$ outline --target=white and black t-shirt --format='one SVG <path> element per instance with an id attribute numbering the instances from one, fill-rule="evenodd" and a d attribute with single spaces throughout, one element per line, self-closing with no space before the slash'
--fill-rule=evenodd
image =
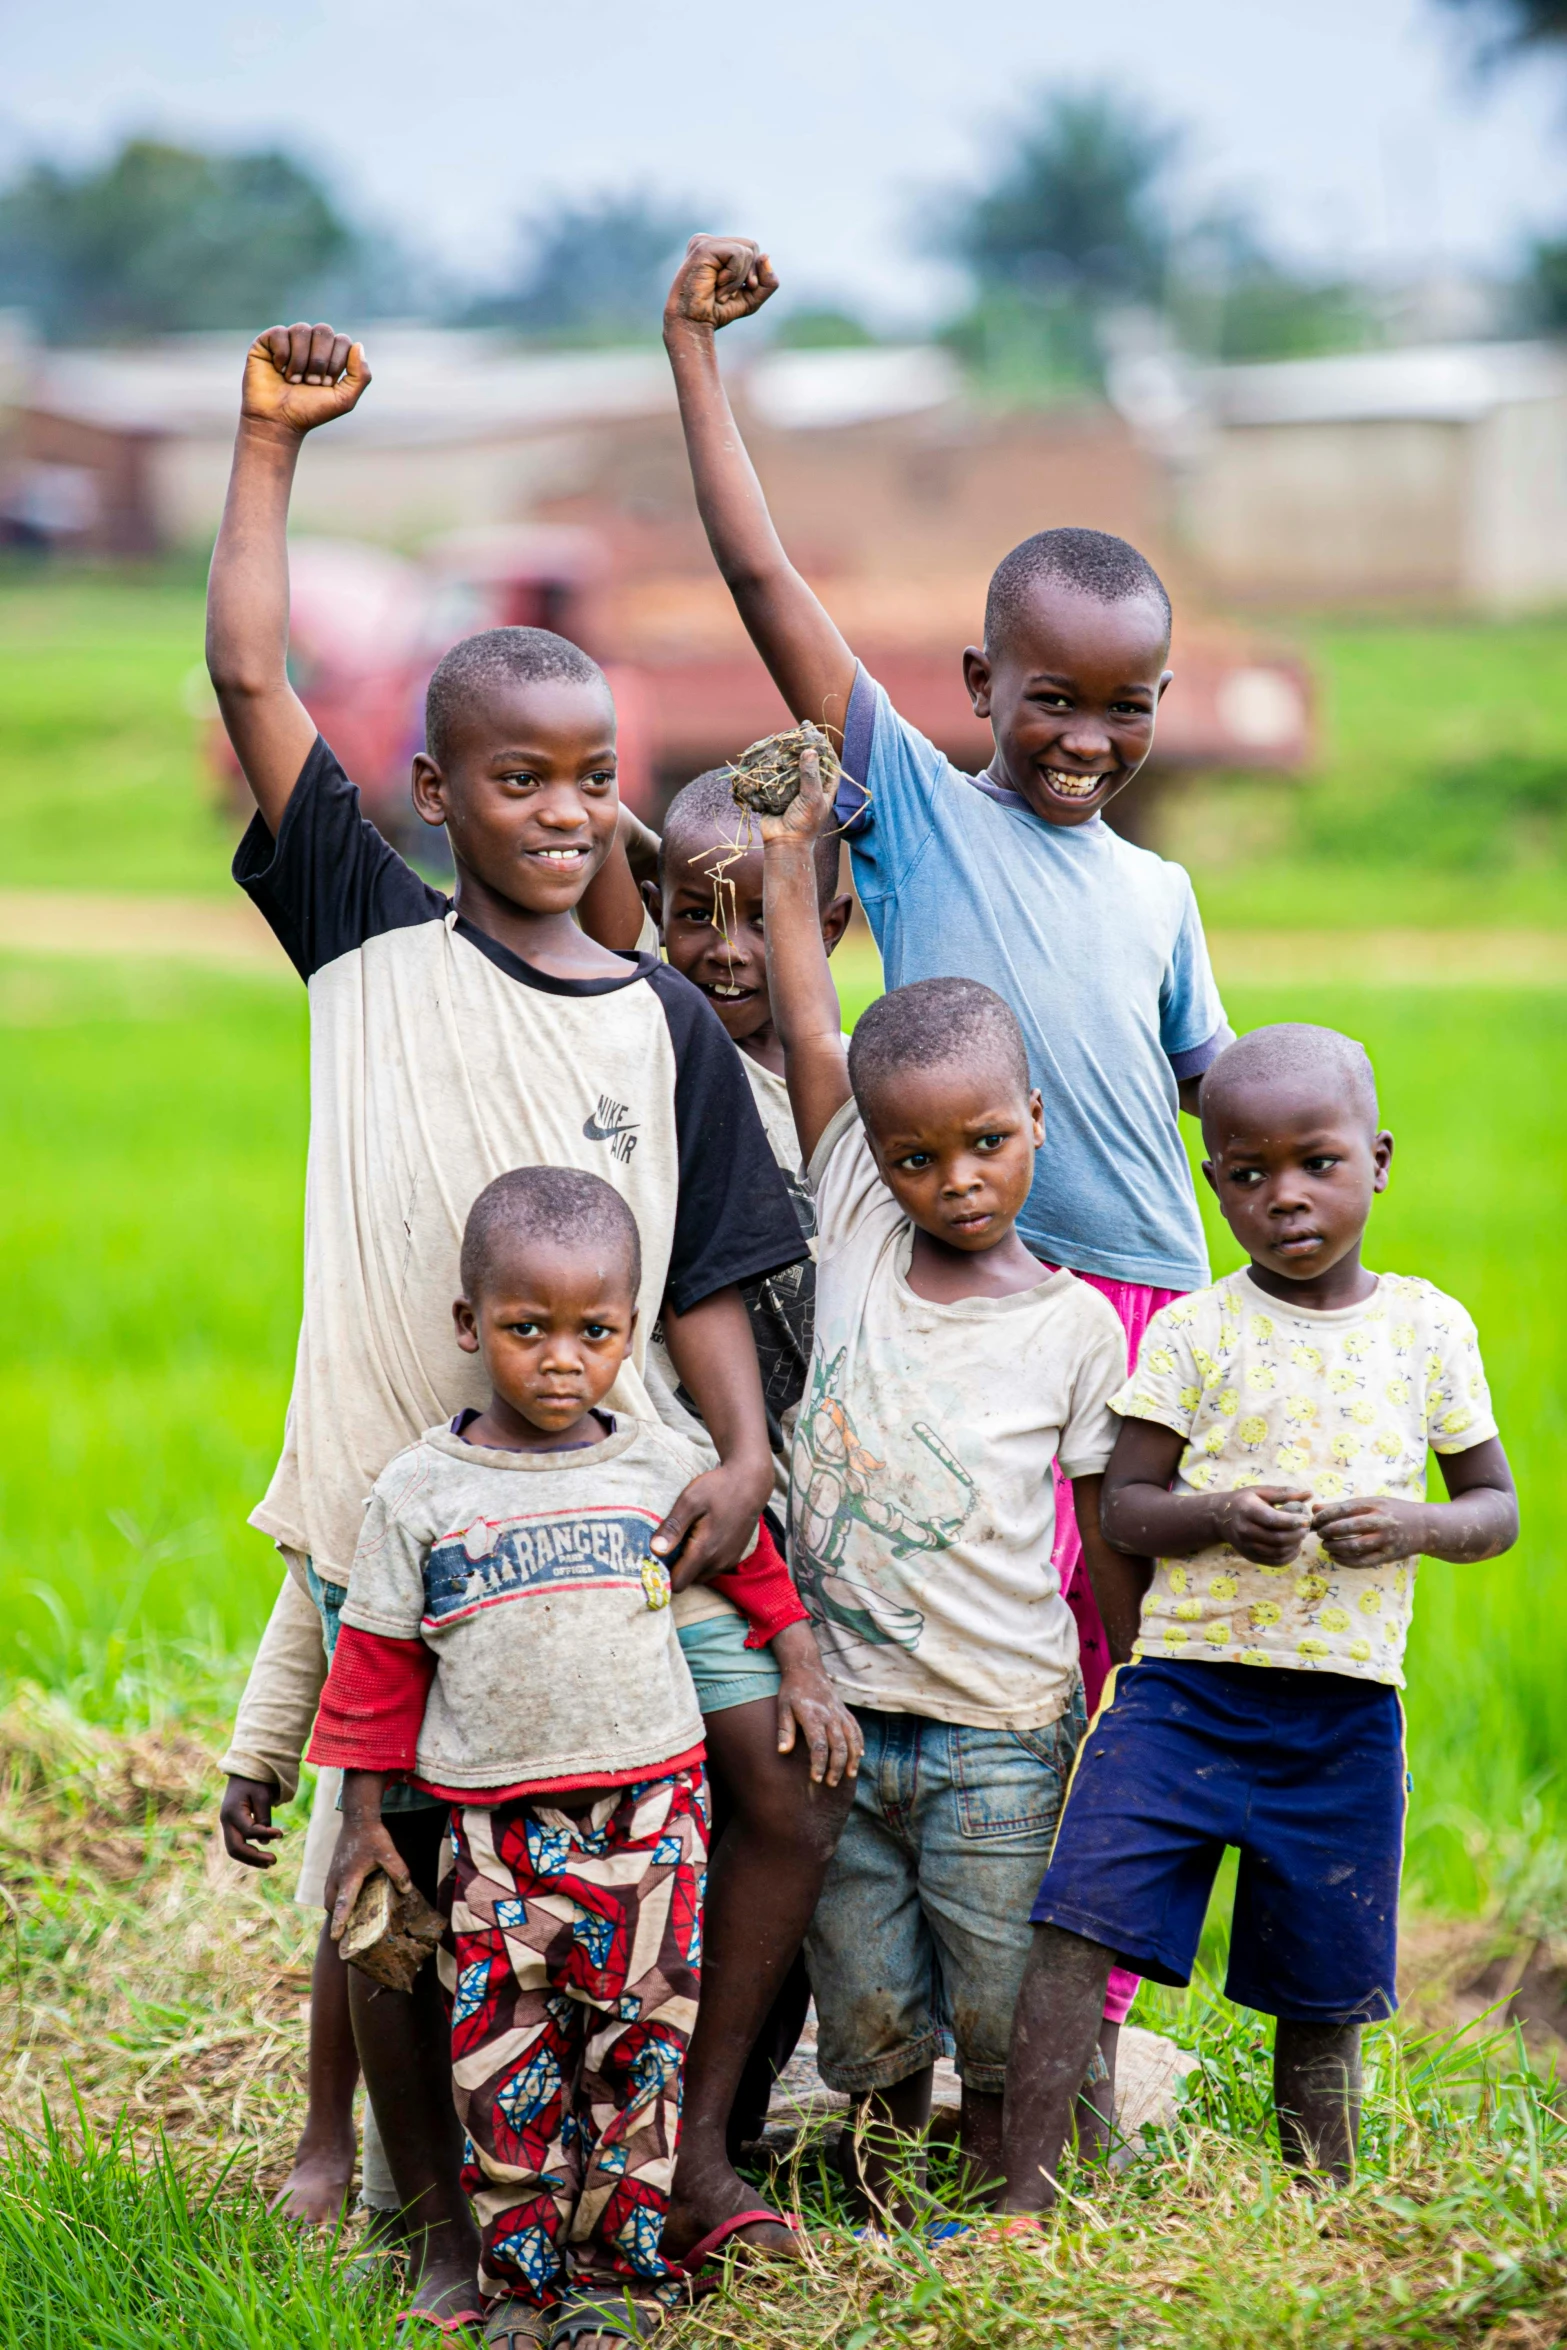
<path id="1" fill-rule="evenodd" d="M 462 1230 L 472 1198 L 496 1175 L 523 1164 L 582 1167 L 613 1183 L 637 1215 L 644 1257 L 635 1353 L 606 1402 L 611 1411 L 657 1417 L 641 1378 L 646 1340 L 665 1301 L 682 1313 L 723 1287 L 753 1280 L 801 1257 L 800 1229 L 730 1040 L 697 989 L 650 954 L 628 956 L 625 976 L 573 982 L 541 972 L 457 916 L 446 896 L 422 881 L 361 814 L 358 793 L 319 737 L 291 796 L 276 841 L 258 817 L 242 842 L 233 869 L 308 984 L 311 1010 L 311 1129 L 306 1187 L 304 1310 L 282 1458 L 252 1522 L 333 1580 L 347 1581 L 366 1498 L 386 1464 L 430 1426 L 489 1399 L 482 1361 L 458 1349 L 452 1320 Z"/>

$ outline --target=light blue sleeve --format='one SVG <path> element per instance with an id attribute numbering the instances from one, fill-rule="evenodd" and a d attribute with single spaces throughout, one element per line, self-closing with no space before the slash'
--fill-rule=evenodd
<path id="1" fill-rule="evenodd" d="M 944 787 L 949 762 L 929 741 L 895 711 L 886 693 L 862 667 L 858 672 L 845 722 L 843 760 L 845 776 L 836 805 L 851 842 L 855 888 L 867 907 L 892 895 L 930 839 L 936 793 Z"/>
<path id="2" fill-rule="evenodd" d="M 1200 916 L 1188 875 L 1176 866 L 1183 900 L 1181 921 L 1160 992 L 1160 1040 L 1178 1081 L 1201 1074 L 1232 1038 L 1210 962 Z"/>

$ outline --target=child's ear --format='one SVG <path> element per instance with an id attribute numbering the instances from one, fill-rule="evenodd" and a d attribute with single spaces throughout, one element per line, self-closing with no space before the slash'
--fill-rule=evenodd
<path id="1" fill-rule="evenodd" d="M 1042 1147 L 1046 1138 L 1046 1133 L 1041 1090 L 1031 1087 L 1029 1095 L 1029 1112 L 1034 1134 L 1034 1145 L 1036 1149 Z"/>
<path id="2" fill-rule="evenodd" d="M 441 770 L 425 752 L 414 757 L 411 779 L 412 803 L 421 820 L 433 827 L 445 826 L 446 818 L 446 782 Z"/>
<path id="3" fill-rule="evenodd" d="M 821 913 L 821 928 L 826 953 L 830 956 L 842 938 L 852 915 L 854 901 L 851 894 L 843 894 L 833 899 Z"/>
<path id="4" fill-rule="evenodd" d="M 471 1354 L 480 1352 L 480 1342 L 474 1310 L 468 1301 L 459 1298 L 452 1307 L 457 1343 L 462 1350 Z"/>
<path id="5" fill-rule="evenodd" d="M 1372 1151 L 1374 1171 L 1373 1188 L 1374 1193 L 1384 1193 L 1388 1187 L 1390 1168 L 1394 1147 L 1394 1139 L 1390 1131 L 1382 1130 L 1373 1139 Z"/>
<path id="6" fill-rule="evenodd" d="M 640 883 L 640 895 L 650 917 L 661 936 L 663 928 L 662 894 L 658 884 L 650 879 Z"/>
<path id="7" fill-rule="evenodd" d="M 963 655 L 963 670 L 965 684 L 970 696 L 975 715 L 983 719 L 991 716 L 991 695 L 993 679 L 992 665 L 984 651 L 970 646 Z"/>
<path id="8" fill-rule="evenodd" d="M 1205 1159 L 1201 1163 L 1201 1170 L 1211 1189 L 1218 1195 L 1218 1186 L 1214 1166 L 1212 1162 Z"/>

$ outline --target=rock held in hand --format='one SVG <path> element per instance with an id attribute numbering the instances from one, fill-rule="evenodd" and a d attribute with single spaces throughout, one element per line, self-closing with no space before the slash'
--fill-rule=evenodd
<path id="1" fill-rule="evenodd" d="M 414 1886 L 402 1893 L 379 1868 L 366 1877 L 355 1900 L 339 1946 L 341 1956 L 385 1988 L 410 1991 L 417 1976 L 442 1938 L 446 1922 Z"/>
<path id="2" fill-rule="evenodd" d="M 739 807 L 764 815 L 780 815 L 798 795 L 800 782 L 799 765 L 801 753 L 808 748 L 817 752 L 823 787 L 830 799 L 835 795 L 842 767 L 825 731 L 807 721 L 798 727 L 764 738 L 746 749 L 730 768 L 732 796 Z"/>

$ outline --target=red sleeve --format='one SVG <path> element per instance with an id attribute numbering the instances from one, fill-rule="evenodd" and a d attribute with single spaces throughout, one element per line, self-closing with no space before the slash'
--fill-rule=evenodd
<path id="1" fill-rule="evenodd" d="M 429 1688 L 436 1672 L 436 1658 L 423 1641 L 395 1639 L 345 1625 L 341 1626 L 306 1758 L 313 1764 L 401 1775 L 412 1773 Z"/>
<path id="2" fill-rule="evenodd" d="M 712 1587 L 731 1600 L 747 1617 L 751 1627 L 745 1644 L 749 1649 L 767 1646 L 782 1630 L 795 1623 L 810 1620 L 785 1563 L 764 1521 L 759 1525 L 757 1545 L 734 1568 L 710 1577 Z"/>

